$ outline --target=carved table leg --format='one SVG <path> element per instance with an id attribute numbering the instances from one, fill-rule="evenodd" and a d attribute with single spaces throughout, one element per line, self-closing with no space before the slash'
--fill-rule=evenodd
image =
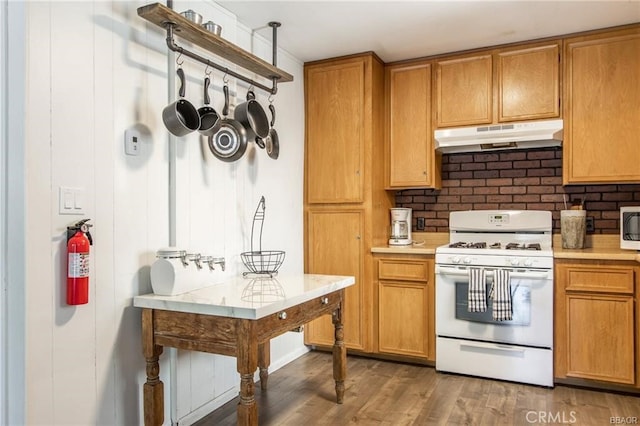
<path id="1" fill-rule="evenodd" d="M 332 319 L 335 331 L 335 342 L 333 348 L 333 375 L 335 382 L 335 389 L 338 404 L 342 404 L 344 395 L 345 388 L 344 381 L 346 377 L 346 348 L 344 344 L 344 334 L 342 320 L 342 312 L 341 306 L 333 312 Z"/>
<path id="2" fill-rule="evenodd" d="M 262 391 L 266 391 L 268 382 L 268 368 L 270 364 L 270 341 L 268 340 L 263 343 L 258 345 L 258 365 L 260 370 L 259 374 L 260 380 L 260 386 Z"/>
<path id="3" fill-rule="evenodd" d="M 240 391 L 239 395 L 240 399 L 237 408 L 237 425 L 248 426 L 258 426 L 258 412 L 255 397 L 254 374 L 258 366 L 258 346 L 252 321 L 248 320 L 239 320 L 237 342 L 237 370 L 240 374 Z"/>
<path id="4" fill-rule="evenodd" d="M 163 347 L 154 344 L 153 315 L 153 310 L 149 309 L 143 309 L 142 314 L 142 338 L 143 354 L 146 360 L 146 370 L 147 380 L 143 387 L 143 398 L 144 420 L 145 426 L 161 426 L 164 421 L 164 405 L 163 383 L 159 377 L 159 357 L 163 351 Z"/>

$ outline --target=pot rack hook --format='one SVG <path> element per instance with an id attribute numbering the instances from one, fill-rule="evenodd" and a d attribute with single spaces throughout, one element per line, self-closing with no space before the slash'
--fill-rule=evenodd
<path id="1" fill-rule="evenodd" d="M 205 74 L 206 76 L 210 76 L 212 72 L 212 70 L 210 70 L 209 62 L 208 64 L 207 62 L 205 70 Z"/>
<path id="2" fill-rule="evenodd" d="M 176 59 L 176 63 L 178 66 L 182 66 L 183 62 L 184 64 L 184 60 L 183 58 L 181 62 L 180 59 L 181 58 L 183 53 L 183 49 L 181 47 L 179 50 L 179 54 Z"/>
<path id="3" fill-rule="evenodd" d="M 272 93 L 270 93 L 268 98 L 268 102 L 271 104 L 272 104 L 275 98 L 274 99 L 274 94 Z"/>
<path id="4" fill-rule="evenodd" d="M 225 67 L 225 72 L 223 78 L 223 82 L 224 84 L 228 84 L 229 80 L 227 71 L 229 70 L 226 68 Z"/>

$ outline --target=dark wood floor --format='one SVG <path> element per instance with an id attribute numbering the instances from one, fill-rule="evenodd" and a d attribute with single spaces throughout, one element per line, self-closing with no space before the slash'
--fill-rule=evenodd
<path id="1" fill-rule="evenodd" d="M 335 404 L 334 383 L 332 379 L 332 359 L 330 353 L 310 352 L 270 375 L 267 392 L 260 392 L 260 386 L 256 384 L 256 399 L 258 404 L 260 425 L 394 425 L 520 425 L 543 424 L 606 425 L 620 423 L 611 418 L 624 419 L 625 424 L 640 424 L 640 397 L 560 386 L 553 389 L 435 372 L 435 368 L 349 356 L 344 405 Z M 236 398 L 198 422 L 197 426 L 236 425 Z"/>

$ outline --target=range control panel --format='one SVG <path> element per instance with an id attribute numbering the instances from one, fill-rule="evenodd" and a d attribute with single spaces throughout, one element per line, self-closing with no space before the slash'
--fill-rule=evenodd
<path id="1" fill-rule="evenodd" d="M 509 222 L 509 218 L 510 218 L 509 214 L 489 214 L 489 223 L 494 224 L 508 224 Z"/>

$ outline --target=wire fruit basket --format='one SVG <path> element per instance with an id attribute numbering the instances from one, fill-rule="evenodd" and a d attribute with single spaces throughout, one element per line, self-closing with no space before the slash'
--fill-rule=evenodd
<path id="1" fill-rule="evenodd" d="M 251 251 L 241 253 L 241 260 L 249 272 L 244 272 L 243 275 L 254 274 L 263 274 L 271 276 L 275 275 L 285 259 L 285 252 L 276 250 L 262 251 L 262 233 L 265 214 L 265 199 L 263 195 L 259 202 L 254 215 L 251 234 Z M 259 233 L 256 240 L 256 226 L 259 226 Z M 254 250 L 254 242 L 256 243 L 258 250 Z"/>

